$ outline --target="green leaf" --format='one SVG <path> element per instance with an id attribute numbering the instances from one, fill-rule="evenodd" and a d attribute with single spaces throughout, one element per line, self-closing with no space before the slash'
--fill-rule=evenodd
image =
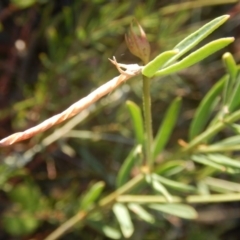
<path id="1" fill-rule="evenodd" d="M 171 195 L 163 185 L 154 178 L 153 178 L 152 174 L 150 175 L 146 175 L 146 182 L 150 184 L 153 189 L 160 193 L 165 197 L 168 202 L 172 202 L 172 200 L 173 200 Z"/>
<path id="2" fill-rule="evenodd" d="M 168 177 L 176 174 L 183 171 L 186 167 L 186 161 L 182 160 L 173 160 L 171 161 L 165 162 L 160 165 L 156 170 L 155 172 L 161 175 L 168 176 Z"/>
<path id="3" fill-rule="evenodd" d="M 234 83 L 235 83 L 229 94 L 229 101 L 228 106 L 229 112 L 232 112 L 238 108 L 239 108 L 240 104 L 240 97 L 239 99 L 240 93 L 240 75 L 238 71 L 238 74 L 236 78 L 234 79 Z"/>
<path id="4" fill-rule="evenodd" d="M 141 110 L 135 103 L 131 101 L 127 101 L 126 104 L 131 115 L 133 125 L 136 138 L 138 144 L 143 144 L 144 138 L 144 133 L 143 120 L 141 112 Z"/>
<path id="5" fill-rule="evenodd" d="M 166 63 L 164 67 L 168 66 L 172 63 L 178 59 L 195 46 L 205 38 L 209 35 L 220 26 L 227 21 L 230 16 L 228 15 L 224 15 L 217 18 L 206 24 L 202 27 L 184 39 L 174 47 L 174 50 L 178 50 L 180 52 L 172 58 Z"/>
<path id="6" fill-rule="evenodd" d="M 196 192 L 196 191 L 195 187 L 179 182 L 172 180 L 166 178 L 156 174 L 152 174 L 152 177 L 156 180 L 160 182 L 162 184 L 168 187 L 173 189 L 178 190 L 181 192 L 185 192 L 187 193 L 192 192 L 190 193 L 195 192 Z"/>
<path id="7" fill-rule="evenodd" d="M 117 187 L 120 187 L 126 183 L 129 179 L 131 171 L 133 167 L 136 162 L 137 157 L 141 158 L 140 157 L 141 151 L 141 146 L 139 145 L 132 150 L 124 161 L 121 167 L 117 176 L 117 181 L 116 179 Z"/>
<path id="8" fill-rule="evenodd" d="M 233 159 L 224 155 L 220 154 L 207 154 L 206 157 L 210 160 L 219 164 L 220 164 L 228 166 L 235 168 L 240 168 L 240 162 Z"/>
<path id="9" fill-rule="evenodd" d="M 172 51 L 167 51 L 162 53 L 156 57 L 146 65 L 144 66 L 142 70 L 142 74 L 150 78 L 153 77 L 153 76 L 166 62 L 168 60 L 173 56 L 177 54 L 179 52 L 176 50 L 170 50 Z"/>
<path id="10" fill-rule="evenodd" d="M 230 113 L 239 103 L 238 97 L 236 98 L 236 94 L 238 94 L 237 96 L 239 96 L 239 91 L 240 91 L 239 86 L 239 81 L 236 81 L 238 70 L 238 68 L 234 60 L 233 56 L 229 53 L 225 53 L 222 58 L 227 71 L 229 75 L 229 77 L 225 84 L 224 91 L 223 101 L 224 109 L 225 107 L 227 114 L 230 110 Z"/>
<path id="11" fill-rule="evenodd" d="M 134 203 L 129 203 L 128 206 L 129 209 L 133 212 L 140 218 L 145 221 L 151 224 L 155 222 L 154 216 L 147 212 L 141 205 Z"/>
<path id="12" fill-rule="evenodd" d="M 134 227 L 128 210 L 126 206 L 123 204 L 119 203 L 115 203 L 113 207 L 113 211 L 118 221 L 122 232 L 124 237 L 127 238 L 131 237 L 134 231 Z"/>
<path id="13" fill-rule="evenodd" d="M 179 111 L 181 106 L 181 98 L 176 98 L 171 104 L 166 113 L 164 117 L 161 125 L 154 140 L 153 145 L 153 151 L 152 149 L 153 154 L 153 158 L 156 158 L 159 153 L 163 150 L 167 143 L 170 137 L 177 120 Z"/>
<path id="14" fill-rule="evenodd" d="M 212 167 L 216 169 L 219 169 L 220 171 L 224 171 L 226 170 L 224 166 L 217 163 L 211 161 L 207 158 L 206 157 L 205 155 L 193 155 L 192 154 L 191 159 L 194 161 L 198 163 Z"/>
<path id="15" fill-rule="evenodd" d="M 201 181 L 201 180 L 197 182 L 198 194 L 201 195 L 210 195 L 210 191 L 208 185 L 204 182 L 206 181 Z M 209 175 L 211 174 L 206 174 Z"/>
<path id="16" fill-rule="evenodd" d="M 226 80 L 227 80 L 227 75 L 225 75 L 222 79 L 217 82 L 206 95 L 201 102 L 198 108 L 197 109 L 193 119 L 190 126 L 189 135 L 189 139 L 190 141 L 200 133 L 202 132 L 208 121 L 213 109 L 214 104 L 215 106 L 215 101 L 222 91 Z"/>
<path id="17" fill-rule="evenodd" d="M 161 76 L 174 73 L 181 70 L 191 66 L 207 57 L 217 51 L 225 47 L 234 41 L 234 37 L 231 37 L 227 38 L 222 38 L 211 42 L 207 44 L 195 51 L 190 54 L 189 55 L 178 62 L 161 70 L 156 72 L 154 76 Z"/>
<path id="18" fill-rule="evenodd" d="M 196 219 L 198 215 L 195 209 L 190 206 L 182 204 L 151 204 L 147 206 L 150 207 L 152 209 L 176 216 L 187 219 Z"/>
<path id="19" fill-rule="evenodd" d="M 83 196 L 80 203 L 80 208 L 85 210 L 92 206 L 97 199 L 100 195 L 102 193 L 104 186 L 105 188 L 105 183 L 101 181 L 100 181 L 91 186 L 90 188 Z"/>
<path id="20" fill-rule="evenodd" d="M 240 184 L 235 182 L 227 181 L 228 180 L 219 179 L 210 177 L 206 177 L 208 178 L 204 179 L 204 183 L 210 186 L 211 188 L 212 189 L 223 190 L 225 193 L 227 189 L 227 192 L 240 192 Z"/>
<path id="21" fill-rule="evenodd" d="M 215 147 L 216 146 L 221 147 L 235 145 L 239 145 L 240 143 L 240 135 L 235 135 L 237 136 L 231 136 L 233 137 L 226 138 L 221 141 L 217 142 L 216 143 L 211 145 L 211 147 Z M 238 126 L 239 128 L 239 132 L 240 130 L 240 126 Z"/>
<path id="22" fill-rule="evenodd" d="M 116 229 L 109 225 L 107 225 L 99 221 L 93 221 L 88 219 L 87 222 L 87 224 L 91 226 L 93 228 L 99 232 L 103 234 L 107 237 L 111 239 L 121 239 L 122 237 L 122 235 L 118 229 Z"/>
<path id="23" fill-rule="evenodd" d="M 233 124 L 228 125 L 236 134 L 240 134 L 240 125 L 238 124 L 233 123 Z"/>
<path id="24" fill-rule="evenodd" d="M 235 80 L 238 72 L 238 68 L 234 59 L 231 53 L 228 52 L 224 54 L 222 58 L 225 65 L 226 69 L 230 76 L 233 82 Z"/>

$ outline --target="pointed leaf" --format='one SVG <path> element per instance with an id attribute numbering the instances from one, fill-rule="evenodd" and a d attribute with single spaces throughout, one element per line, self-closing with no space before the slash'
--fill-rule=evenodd
<path id="1" fill-rule="evenodd" d="M 240 192 L 240 184 L 238 183 L 225 180 L 221 179 L 213 178 L 211 177 L 207 177 L 204 181 L 204 183 L 210 186 L 211 187 L 213 187 L 219 189 L 227 190 L 229 192 Z"/>
<path id="2" fill-rule="evenodd" d="M 163 149 L 166 145 L 169 139 L 177 120 L 179 111 L 181 106 L 181 98 L 176 98 L 171 104 L 166 113 L 163 120 L 161 125 L 154 140 L 153 147 L 153 158 L 156 158 L 157 156 Z"/>
<path id="3" fill-rule="evenodd" d="M 154 216 L 147 212 L 141 205 L 134 203 L 129 203 L 128 206 L 128 208 L 132 211 L 137 215 L 138 215 L 138 217 L 147 222 L 151 224 L 155 222 Z"/>
<path id="4" fill-rule="evenodd" d="M 231 136 L 233 137 L 226 138 L 221 141 L 217 142 L 216 143 L 211 145 L 211 147 L 216 146 L 221 147 L 235 145 L 240 145 L 240 135 L 235 135 L 237 136 Z M 240 126 L 238 126 L 239 130 L 238 134 L 239 132 L 240 134 Z"/>
<path id="5" fill-rule="evenodd" d="M 228 52 L 224 54 L 222 58 L 228 73 L 229 73 L 230 77 L 234 80 L 236 78 L 238 70 L 238 68 L 234 59 L 231 53 Z"/>
<path id="6" fill-rule="evenodd" d="M 172 197 L 165 187 L 159 182 L 154 178 L 153 178 L 152 174 L 150 175 L 146 175 L 146 179 L 147 183 L 149 183 L 151 185 L 153 189 L 160 193 L 165 197 L 168 202 L 172 202 Z"/>
<path id="7" fill-rule="evenodd" d="M 140 158 L 141 148 L 141 146 L 139 145 L 132 150 L 124 161 L 120 169 L 117 177 L 117 181 L 116 183 L 118 188 L 125 184 L 128 180 L 129 180 L 131 171 L 133 167 L 136 162 L 137 157 Z"/>
<path id="8" fill-rule="evenodd" d="M 115 203 L 113 207 L 113 211 L 118 221 L 122 232 L 124 237 L 127 238 L 131 237 L 134 231 L 134 227 L 132 222 L 131 217 L 127 208 L 124 204 L 119 203 Z"/>
<path id="9" fill-rule="evenodd" d="M 168 60 L 173 56 L 177 54 L 179 52 L 176 50 L 170 50 L 172 51 L 167 51 L 162 53 L 156 57 L 146 65 L 144 66 L 142 70 L 142 74 L 150 78 L 153 77 L 153 76 L 167 61 Z"/>
<path id="10" fill-rule="evenodd" d="M 126 104 L 131 115 L 133 125 L 136 138 L 138 144 L 142 144 L 144 139 L 144 133 L 143 120 L 140 108 L 133 102 L 131 101 L 127 101 Z"/>
<path id="11" fill-rule="evenodd" d="M 122 236 L 121 232 L 117 229 L 116 229 L 109 225 L 107 225 L 99 221 L 97 221 L 87 220 L 87 224 L 91 226 L 93 228 L 105 235 L 107 237 L 111 239 L 121 239 L 122 237 Z"/>
<path id="12" fill-rule="evenodd" d="M 103 189 L 105 185 L 105 183 L 101 181 L 102 182 L 98 182 L 91 186 L 87 192 L 84 195 L 80 203 L 81 210 L 82 209 L 87 209 L 94 204 L 94 203 L 100 195 L 101 194 Z"/>
<path id="13" fill-rule="evenodd" d="M 217 51 L 225 47 L 234 41 L 234 38 L 232 37 L 228 37 L 230 38 L 224 38 L 213 41 L 205 45 L 197 50 L 193 52 L 183 59 L 176 63 L 171 65 L 171 66 L 164 68 L 161 70 L 156 72 L 154 76 L 161 76 L 174 73 L 181 70 L 191 66 L 207 57 Z"/>
<path id="14" fill-rule="evenodd" d="M 196 219 L 198 214 L 197 213 L 195 209 L 190 206 L 182 204 L 151 204 L 148 206 L 152 209 L 176 216 L 187 219 Z"/>
<path id="15" fill-rule="evenodd" d="M 237 78 L 238 68 L 234 60 L 232 55 L 229 53 L 225 53 L 222 58 L 225 65 L 228 73 L 229 75 L 228 81 L 226 81 L 224 90 L 224 94 L 223 101 L 224 107 L 227 107 L 227 110 L 231 112 L 240 102 L 238 97 L 236 98 L 236 94 L 238 94 L 237 96 L 239 96 L 239 91 L 240 91 L 239 86 L 239 81 L 237 81 Z"/>
<path id="16" fill-rule="evenodd" d="M 224 155 L 220 154 L 207 154 L 206 157 L 210 160 L 219 164 L 220 164 L 236 168 L 240 168 L 240 162 L 233 159 Z"/>
<path id="17" fill-rule="evenodd" d="M 228 94 L 230 95 L 229 100 L 228 106 L 229 110 L 229 112 L 232 112 L 238 108 L 239 108 L 240 104 L 240 97 L 239 99 L 240 93 L 240 75 L 238 70 L 238 74 L 237 76 L 234 80 L 235 86 L 234 84 L 232 91 Z"/>
<path id="18" fill-rule="evenodd" d="M 227 75 L 224 76 L 224 77 L 215 84 L 203 99 L 200 104 L 196 111 L 196 112 L 190 126 L 189 137 L 190 141 L 200 133 L 201 133 L 206 125 L 207 122 L 213 109 L 212 109 L 215 104 L 214 104 L 217 97 L 219 96 L 223 89 L 225 82 L 227 79 Z"/>
<path id="19" fill-rule="evenodd" d="M 202 27 L 184 39 L 174 47 L 174 51 L 176 48 L 179 52 L 179 53 L 169 60 L 165 65 L 165 67 L 170 65 L 172 63 L 178 59 L 191 49 L 194 47 L 205 38 L 209 35 L 220 26 L 227 21 L 230 16 L 228 15 L 224 15 L 217 18 L 206 24 Z"/>
<path id="20" fill-rule="evenodd" d="M 220 171 L 224 171 L 227 169 L 224 166 L 217 163 L 211 161 L 203 155 L 195 155 L 191 156 L 191 159 L 196 162 L 201 164 L 209 166 L 220 170 Z"/>
<path id="21" fill-rule="evenodd" d="M 159 174 L 160 175 L 168 176 L 168 177 L 176 174 L 183 171 L 185 168 L 186 170 L 186 161 L 184 160 L 171 160 L 173 161 L 169 161 L 162 164 L 157 168 L 155 172 Z"/>
<path id="22" fill-rule="evenodd" d="M 156 174 L 152 174 L 153 178 L 155 179 L 164 185 L 170 188 L 181 191 L 182 192 L 196 192 L 196 191 L 195 187 L 179 182 L 169 179 L 166 178 Z"/>

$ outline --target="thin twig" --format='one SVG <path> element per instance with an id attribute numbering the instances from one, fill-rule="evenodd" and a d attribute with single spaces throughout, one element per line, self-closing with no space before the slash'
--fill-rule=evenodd
<path id="1" fill-rule="evenodd" d="M 136 187 L 144 180 L 144 176 L 143 174 L 139 174 L 124 185 L 115 191 L 105 197 L 101 200 L 99 201 L 98 205 L 87 211 L 80 211 L 75 215 L 69 219 L 55 230 L 48 236 L 44 239 L 47 240 L 55 240 L 62 236 L 63 235 L 78 223 L 78 224 L 86 219 L 91 214 L 95 212 L 102 211 L 104 211 L 102 209 L 109 207 L 115 202 L 118 197 L 130 191 Z"/>
<path id="2" fill-rule="evenodd" d="M 74 116 L 83 110 L 88 107 L 93 103 L 97 101 L 102 97 L 113 91 L 115 89 L 121 84 L 134 76 L 140 74 L 142 67 L 136 64 L 131 64 L 127 65 L 118 63 L 114 57 L 113 60 L 110 60 L 117 68 L 121 74 L 108 82 L 104 84 L 94 91 L 88 95 L 72 105 L 67 109 L 61 113 L 58 114 L 46 120 L 38 125 L 27 130 L 22 132 L 15 133 L 5 138 L 0 141 L 0 146 L 8 146 L 12 144 L 32 137 L 37 134 L 45 131 L 55 125 L 59 124 L 64 121 Z M 121 68 L 127 69 L 124 72 Z"/>
<path id="3" fill-rule="evenodd" d="M 222 202 L 239 201 L 240 199 L 240 193 L 229 193 L 227 194 L 220 194 L 200 195 L 191 195 L 184 198 L 176 196 L 173 196 L 172 199 L 171 203 L 199 203 L 208 203 L 206 204 L 217 202 Z M 126 203 L 137 203 L 141 204 L 158 203 L 167 203 L 166 197 L 162 196 L 150 195 L 146 196 L 138 195 L 121 195 L 116 198 L 117 202 Z"/>

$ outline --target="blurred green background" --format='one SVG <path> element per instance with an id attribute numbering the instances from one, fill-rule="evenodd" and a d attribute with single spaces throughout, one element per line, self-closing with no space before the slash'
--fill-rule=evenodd
<path id="1" fill-rule="evenodd" d="M 52 1 L 48 0 L 1 0 L 0 5 L 0 139 L 13 133 L 27 129 L 60 112 L 118 74 L 117 70 L 107 59 L 115 56 L 120 63 L 140 63 L 138 59 L 130 54 L 124 41 L 124 36 L 134 16 L 139 21 L 146 33 L 152 49 L 151 56 L 154 57 L 162 51 L 168 50 L 190 33 L 215 17 L 225 14 L 231 14 L 230 20 L 210 36 L 206 42 L 218 37 L 233 36 L 237 39 L 230 47 L 208 58 L 201 63 L 177 74 L 162 78 L 155 78 L 152 83 L 152 105 L 154 133 L 162 118 L 164 111 L 174 97 L 181 96 L 184 102 L 180 118 L 169 145 L 170 150 L 177 146 L 177 139 L 186 139 L 190 121 L 197 106 L 202 98 L 215 82 L 223 75 L 225 70 L 221 61 L 222 54 L 226 51 L 232 52 L 237 63 L 240 58 L 240 6 L 237 0 L 158 1 L 154 0 L 144 1 L 67 0 Z M 0 150 L 0 210 L 1 216 L 0 239 L 43 239 L 61 224 L 78 211 L 81 195 L 91 182 L 104 181 L 108 192 L 114 189 L 116 175 L 121 165 L 134 143 L 132 126 L 125 102 L 131 100 L 141 105 L 141 78 L 134 78 L 71 120 L 31 139 Z M 161 221 L 153 227 L 141 222 L 137 223 L 137 231 L 131 239 L 144 239 L 148 240 L 161 239 L 171 240 L 176 239 L 212 239 L 235 240 L 240 239 L 240 220 L 239 203 L 207 205 L 199 207 L 199 219 L 194 222 L 187 222 L 175 217 Z M 97 240 L 108 239 L 92 226 L 77 226 L 71 233 L 66 235 L 61 239 L 92 239 Z"/>

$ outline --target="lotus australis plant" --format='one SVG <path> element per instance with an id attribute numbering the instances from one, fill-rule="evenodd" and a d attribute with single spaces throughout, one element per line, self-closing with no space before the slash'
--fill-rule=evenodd
<path id="1" fill-rule="evenodd" d="M 240 88 L 239 69 L 230 53 L 225 53 L 222 58 L 227 72 L 210 90 L 201 102 L 195 113 L 194 117 L 189 128 L 189 136 L 184 143 L 173 152 L 168 152 L 166 146 L 178 119 L 181 105 L 181 98 L 178 97 L 171 102 L 154 137 L 152 129 L 152 120 L 150 86 L 153 78 L 174 74 L 195 64 L 221 49 L 232 43 L 235 39 L 231 37 L 217 39 L 197 48 L 198 44 L 226 21 L 230 16 L 224 15 L 213 20 L 185 38 L 170 50 L 161 53 L 150 61 L 150 46 L 145 33 L 139 23 L 134 20 L 126 37 L 126 43 L 131 53 L 141 59 L 143 65 L 118 63 L 114 57 L 111 61 L 118 70 L 120 74 L 71 106 L 63 112 L 49 119 L 38 125 L 23 132 L 16 133 L 0 141 L 0 146 L 5 147 L 30 137 L 72 117 L 115 89 L 121 84 L 135 76 L 141 76 L 143 83 L 143 117 L 141 108 L 135 103 L 130 101 L 126 103 L 132 120 L 135 137 L 135 144 L 122 164 L 115 179 L 115 189 L 112 193 L 103 192 L 104 182 L 98 182 L 90 186 L 82 196 L 79 211 L 49 235 L 46 239 L 50 240 L 57 239 L 78 223 L 89 225 L 108 237 L 114 239 L 130 238 L 136 227 L 135 221 L 136 217 L 150 224 L 156 224 L 158 213 L 165 215 L 174 215 L 181 218 L 192 219 L 197 218 L 197 212 L 190 204 L 240 200 L 240 192 L 233 189 L 237 185 L 240 190 L 239 184 L 230 180 L 218 179 L 218 173 L 225 172 L 231 180 L 231 175 L 240 172 L 240 164 L 239 159 L 234 153 L 240 149 L 240 127 L 237 122 L 240 118 Z M 222 140 L 217 136 L 225 129 L 231 130 L 231 135 Z M 155 160 L 164 152 L 169 154 L 163 154 L 161 164 Z M 199 169 L 201 175 L 196 179 L 194 169 Z M 134 167 L 139 169 L 133 178 L 131 173 Z M 46 145 L 42 144 L 40 148 L 35 148 L 34 153 L 39 151 Z"/>

